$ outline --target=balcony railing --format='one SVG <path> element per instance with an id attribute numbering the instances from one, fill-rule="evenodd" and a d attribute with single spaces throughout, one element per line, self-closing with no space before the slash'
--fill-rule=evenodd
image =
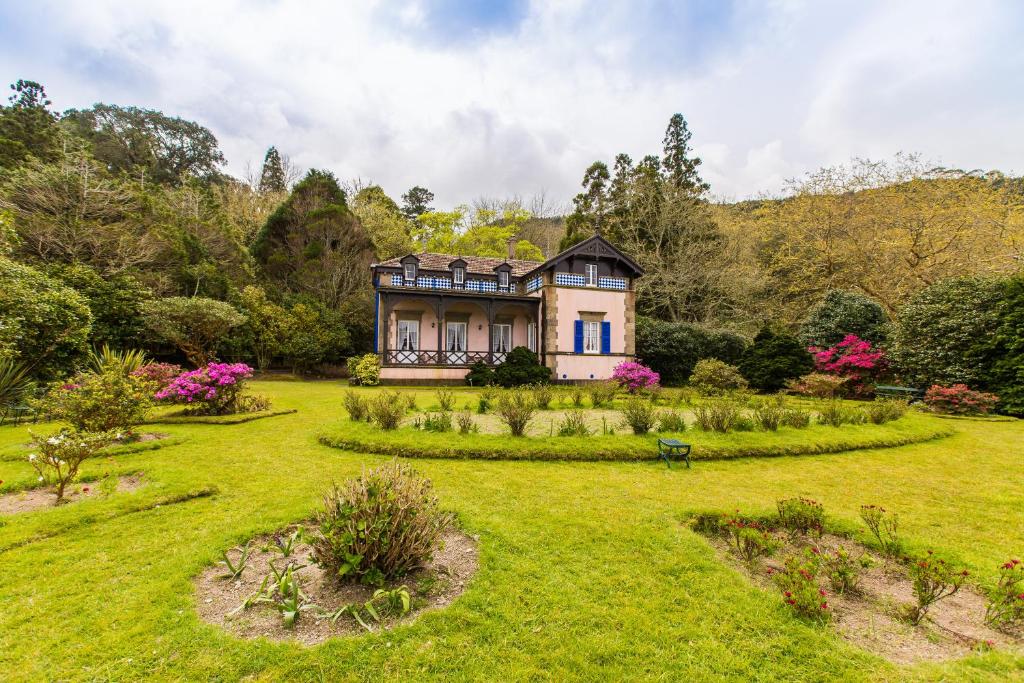
<path id="1" fill-rule="evenodd" d="M 520 294 L 518 283 L 512 282 L 508 287 L 500 287 L 496 280 L 467 279 L 464 283 L 454 283 L 451 278 L 419 276 L 413 280 L 408 280 L 396 273 L 385 277 L 384 281 L 394 287 L 406 289 L 426 289 L 491 294 L 498 294 L 515 295 Z"/>
<path id="2" fill-rule="evenodd" d="M 490 365 L 499 364 L 505 360 L 506 353 L 497 351 L 465 351 L 407 350 L 389 349 L 384 352 L 383 364 L 394 366 L 444 366 L 465 367 L 480 361 Z"/>

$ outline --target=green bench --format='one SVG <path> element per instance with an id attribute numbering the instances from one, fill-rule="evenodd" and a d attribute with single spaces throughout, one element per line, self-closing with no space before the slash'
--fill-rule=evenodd
<path id="1" fill-rule="evenodd" d="M 690 466 L 690 457 L 691 445 L 674 439 L 662 439 L 658 438 L 658 454 L 666 463 L 667 467 L 671 468 L 671 463 L 670 456 L 674 454 L 681 457 L 685 462 L 688 469 Z"/>
<path id="2" fill-rule="evenodd" d="M 875 394 L 880 397 L 905 398 L 912 400 L 921 400 L 924 396 L 924 391 L 916 388 L 888 385 L 875 385 Z"/>
<path id="3" fill-rule="evenodd" d="M 12 418 L 15 424 L 19 424 L 23 419 L 27 420 L 31 419 L 34 424 L 37 420 L 37 416 L 34 410 L 29 405 L 13 404 L 8 404 L 3 406 L 3 412 L 0 416 L 0 425 L 2 425 Z"/>

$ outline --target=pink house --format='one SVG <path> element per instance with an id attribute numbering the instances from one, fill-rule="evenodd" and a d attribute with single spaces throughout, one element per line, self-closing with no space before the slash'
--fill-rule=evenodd
<path id="1" fill-rule="evenodd" d="M 428 253 L 412 254 L 371 265 L 376 293 L 375 350 L 382 358 L 381 380 L 388 383 L 461 383 L 471 364 L 481 361 L 491 365 L 500 364 L 511 349 L 522 345 L 537 353 L 541 362 L 552 370 L 552 380 L 566 382 L 608 379 L 616 365 L 633 357 L 635 326 L 635 281 L 643 272 L 636 263 L 600 236 L 591 237 L 544 262 Z"/>

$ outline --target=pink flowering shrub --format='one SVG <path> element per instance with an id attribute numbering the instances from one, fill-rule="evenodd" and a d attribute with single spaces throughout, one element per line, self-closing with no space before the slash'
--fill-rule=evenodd
<path id="1" fill-rule="evenodd" d="M 632 394 L 638 391 L 658 388 L 660 380 L 660 374 L 640 363 L 630 361 L 621 363 L 614 368 L 612 378 L 622 387 Z"/>
<path id="2" fill-rule="evenodd" d="M 1017 559 L 1012 559 L 1000 566 L 1000 577 L 996 586 L 989 591 L 989 598 L 986 611 L 985 622 L 990 625 L 1000 627 L 1016 624 L 1024 623 L 1024 563 Z"/>
<path id="3" fill-rule="evenodd" d="M 812 346 L 808 349 L 813 357 L 817 371 L 848 378 L 846 386 L 855 396 L 871 393 L 871 387 L 876 377 L 886 368 L 886 360 L 884 351 L 872 347 L 870 342 L 849 333 L 844 339 L 834 346 L 824 349 Z"/>
<path id="4" fill-rule="evenodd" d="M 210 363 L 198 369 L 181 373 L 155 394 L 157 400 L 179 403 L 189 406 L 192 412 L 216 415 L 238 412 L 242 409 L 241 397 L 244 381 L 252 376 L 254 369 L 243 363 Z"/>
<path id="5" fill-rule="evenodd" d="M 154 385 L 156 391 L 162 390 L 168 386 L 172 380 L 183 372 L 183 368 L 177 364 L 165 363 L 158 363 L 154 362 L 145 364 L 132 372 L 133 376 L 138 377 Z"/>
<path id="6" fill-rule="evenodd" d="M 934 411 L 942 413 L 967 415 L 972 414 L 985 414 L 990 412 L 995 406 L 998 400 L 998 395 L 972 390 L 964 384 L 955 384 L 948 387 L 933 385 L 927 391 L 924 398 L 925 403 Z"/>

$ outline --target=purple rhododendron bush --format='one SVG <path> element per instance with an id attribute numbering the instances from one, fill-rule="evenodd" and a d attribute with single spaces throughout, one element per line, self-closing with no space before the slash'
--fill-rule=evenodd
<path id="1" fill-rule="evenodd" d="M 660 382 L 660 375 L 647 366 L 637 362 L 622 362 L 614 368 L 612 378 L 631 394 L 639 391 L 656 389 Z"/>
<path id="2" fill-rule="evenodd" d="M 222 415 L 263 409 L 269 406 L 266 399 L 244 395 L 244 382 L 253 376 L 253 368 L 243 363 L 222 363 L 212 362 L 203 367 L 181 373 L 155 394 L 156 400 L 187 405 L 187 411 L 193 414 L 212 415 Z"/>

